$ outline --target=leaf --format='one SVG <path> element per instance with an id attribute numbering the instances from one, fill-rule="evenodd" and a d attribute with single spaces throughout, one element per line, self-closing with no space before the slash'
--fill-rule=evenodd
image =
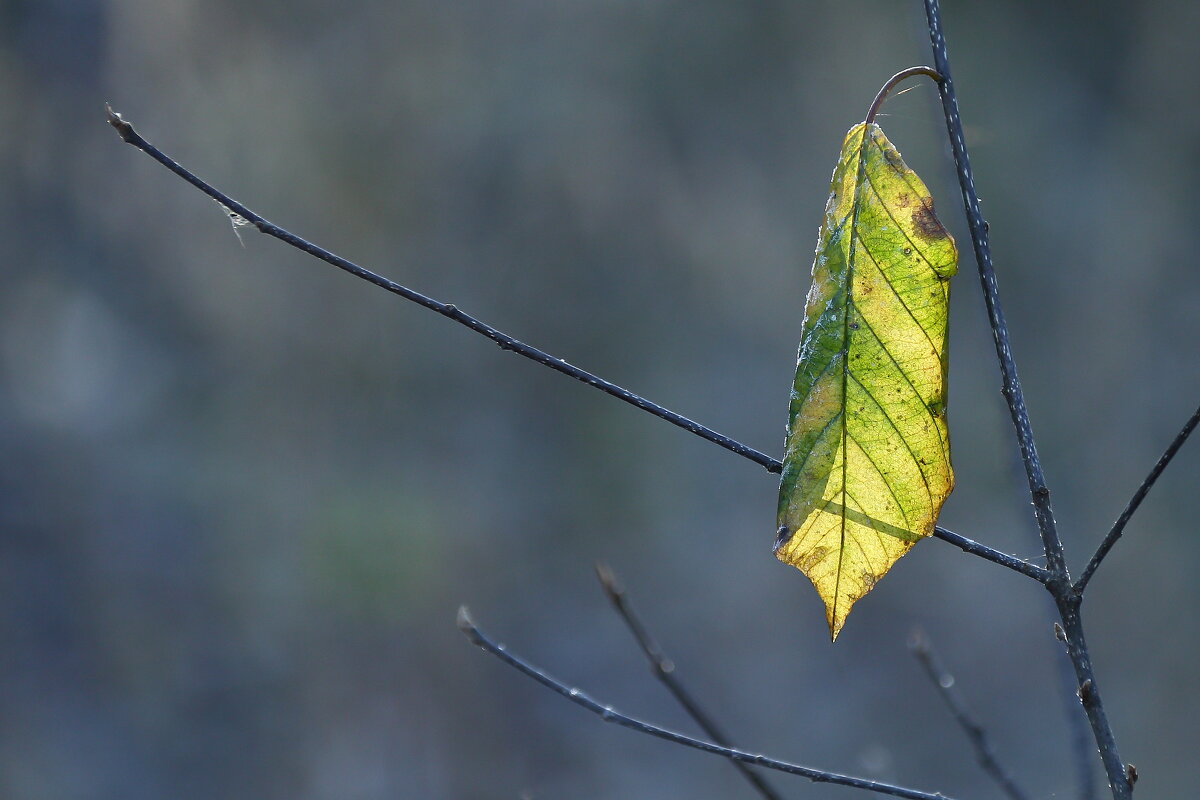
<path id="1" fill-rule="evenodd" d="M 815 255 L 792 396 L 778 510 L 777 557 L 805 572 L 824 601 L 832 639 L 836 639 L 851 609 L 917 540 L 932 533 L 940 508 L 953 487 L 946 419 L 947 326 L 949 279 L 957 270 L 957 252 L 952 238 L 934 215 L 932 196 L 875 123 L 861 123 L 847 133 L 836 168 Z"/>

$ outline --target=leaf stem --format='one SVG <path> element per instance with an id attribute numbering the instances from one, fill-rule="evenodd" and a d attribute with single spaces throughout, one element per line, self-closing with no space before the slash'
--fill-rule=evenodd
<path id="1" fill-rule="evenodd" d="M 142 151 L 233 213 L 244 219 L 262 232 L 366 281 L 444 316 L 495 342 L 501 349 L 508 350 L 591 386 L 761 465 L 769 472 L 780 473 L 782 466 L 780 462 L 756 450 L 580 368 L 529 345 L 462 311 L 452 304 L 443 303 L 403 286 L 316 245 L 274 224 L 204 181 L 164 153 L 137 133 L 131 124 L 107 106 L 108 120 L 124 141 Z"/>
<path id="2" fill-rule="evenodd" d="M 892 76 L 881 88 L 874 99 L 863 122 L 869 124 L 873 122 L 880 107 L 892 89 L 907 78 L 922 75 L 928 76 L 938 83 L 942 82 L 942 76 L 933 68 L 926 66 L 914 66 L 901 71 Z"/>
<path id="3" fill-rule="evenodd" d="M 955 720 L 963 730 L 975 751 L 979 764 L 1012 800 L 1027 800 L 1028 795 L 1018 786 L 1008 772 L 998 761 L 995 750 L 983 726 L 971 715 L 960 693 L 956 690 L 954 677 L 942 665 L 933 651 L 927 635 L 921 631 L 916 631 L 910 642 L 910 650 L 944 700 Z"/>
<path id="4" fill-rule="evenodd" d="M 1097 568 L 1123 534 L 1125 527 L 1160 476 L 1190 436 L 1200 422 L 1200 406 L 1188 419 L 1138 488 L 1086 566 L 1074 587 L 1076 593 L 1082 595 Z"/>
<path id="5" fill-rule="evenodd" d="M 646 657 L 655 676 L 668 690 L 680 705 L 713 742 L 723 747 L 730 747 L 730 740 L 683 686 L 677 677 L 673 660 L 667 657 L 655 639 L 632 608 L 624 588 L 608 565 L 598 562 L 595 567 L 598 579 L 607 597 L 634 637 Z M 749 767 L 745 762 L 734 760 L 733 764 L 758 793 L 767 800 L 782 800 L 780 796 L 763 777 Z"/>
<path id="6" fill-rule="evenodd" d="M 460 607 L 458 614 L 458 626 L 471 642 L 532 679 L 608 722 L 668 741 L 735 760 L 803 777 L 817 783 L 837 784 L 910 800 L 954 800 L 942 793 L 933 793 L 817 769 L 775 759 L 687 736 L 621 713 L 595 700 L 579 689 L 569 687 L 521 657 L 509 652 L 506 647 L 493 641 L 475 625 L 465 607 Z"/>

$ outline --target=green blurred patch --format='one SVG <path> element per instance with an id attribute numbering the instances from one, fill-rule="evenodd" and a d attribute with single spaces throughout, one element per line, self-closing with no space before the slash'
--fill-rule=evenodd
<path id="1" fill-rule="evenodd" d="M 408 619 L 434 592 L 430 590 L 440 582 L 444 561 L 439 543 L 437 512 L 422 498 L 390 487 L 340 486 L 320 503 L 303 533 L 303 574 L 314 601 L 329 609 L 360 621 L 394 623 Z"/>

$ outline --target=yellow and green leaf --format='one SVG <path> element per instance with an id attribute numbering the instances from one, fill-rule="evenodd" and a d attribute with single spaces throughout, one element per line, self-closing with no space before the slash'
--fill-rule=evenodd
<path id="1" fill-rule="evenodd" d="M 797 371 L 792 393 L 778 513 L 777 557 L 805 572 L 824 601 L 832 638 L 836 639 L 850 610 L 918 539 L 932 534 L 940 508 L 954 486 L 946 422 L 947 327 L 949 279 L 957 270 L 957 252 L 953 240 L 934 214 L 932 196 L 875 123 L 861 123 L 847 133 L 835 171 L 812 270 L 813 282 L 806 302 Z"/>

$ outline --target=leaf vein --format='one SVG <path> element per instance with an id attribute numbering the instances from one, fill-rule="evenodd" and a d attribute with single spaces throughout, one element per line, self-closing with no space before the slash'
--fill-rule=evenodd
<path id="1" fill-rule="evenodd" d="M 913 463 L 921 477 L 929 498 L 931 508 L 935 506 L 932 489 L 918 457 L 913 450 L 907 438 L 896 422 L 868 388 L 851 373 L 850 377 L 864 393 L 879 409 L 883 417 L 896 433 L 911 458 Z M 862 443 L 855 439 L 856 443 L 866 452 L 865 448 L 862 447 Z M 889 483 L 887 478 L 881 474 L 885 483 Z"/>
<path id="2" fill-rule="evenodd" d="M 918 401 L 932 420 L 944 453 L 947 449 L 947 442 L 938 419 L 929 408 L 919 391 L 912 382 L 907 371 L 901 366 L 877 332 L 865 316 L 860 313 L 860 318 L 866 329 L 879 344 L 882 351 L 886 353 L 900 375 L 912 390 Z"/>

